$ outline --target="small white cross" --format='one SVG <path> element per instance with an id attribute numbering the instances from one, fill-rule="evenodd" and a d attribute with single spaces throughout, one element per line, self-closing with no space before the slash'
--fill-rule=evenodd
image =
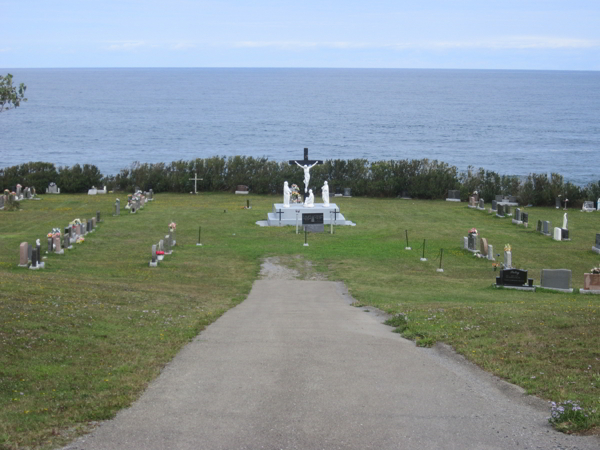
<path id="1" fill-rule="evenodd" d="M 198 179 L 197 177 L 197 173 L 195 173 L 195 177 L 193 178 L 188 179 L 191 180 L 195 181 L 194 190 L 194 194 L 197 194 L 197 181 L 201 181 L 203 180 L 202 178 Z"/>

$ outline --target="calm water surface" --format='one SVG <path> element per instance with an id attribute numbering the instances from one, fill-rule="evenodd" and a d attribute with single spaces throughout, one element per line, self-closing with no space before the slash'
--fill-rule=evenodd
<path id="1" fill-rule="evenodd" d="M 442 160 L 464 170 L 470 165 L 514 175 L 557 172 L 579 185 L 600 179 L 597 161 L 600 148 L 600 72 L 362 69 L 2 69 L 13 74 L 16 83 L 25 82 L 29 101 L 18 109 L 0 113 L 0 168 L 30 161 L 48 161 L 57 165 L 96 164 L 104 174 L 115 174 L 135 161 L 152 163 L 224 155 L 264 156 L 277 161 L 303 157 L 303 147 L 309 147 L 312 159 L 363 158 L 374 160 L 426 158 Z"/>

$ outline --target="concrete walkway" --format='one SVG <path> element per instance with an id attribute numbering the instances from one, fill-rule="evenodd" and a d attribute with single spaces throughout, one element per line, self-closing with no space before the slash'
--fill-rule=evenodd
<path id="1" fill-rule="evenodd" d="M 516 388 L 498 380 L 440 348 L 422 349 L 398 336 L 371 314 L 350 305 L 342 284 L 333 281 L 257 280 L 247 300 L 225 314 L 183 349 L 135 404 L 66 448 L 70 450 L 248 449 L 416 449 L 497 450 L 518 449 L 566 449 L 599 450 L 600 440 L 596 437 L 572 437 L 553 431 L 546 421 L 549 411 L 547 403 L 524 395 Z"/>

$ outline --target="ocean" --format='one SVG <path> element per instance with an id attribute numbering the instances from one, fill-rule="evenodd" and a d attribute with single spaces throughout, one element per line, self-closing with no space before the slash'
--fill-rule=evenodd
<path id="1" fill-rule="evenodd" d="M 311 159 L 434 159 L 446 162 L 463 171 L 470 166 L 512 175 L 558 172 L 574 184 L 583 185 L 600 180 L 598 161 L 600 146 L 600 72 L 400 69 L 342 69 L 138 68 L 134 69 L 0 69 L 0 74 L 13 73 L 15 83 L 26 83 L 28 101 L 18 108 L 0 113 L 0 168 L 32 161 L 46 161 L 61 166 L 95 164 L 104 175 L 116 174 L 134 162 L 152 163 L 218 156 L 247 155 L 278 161 L 303 158 L 303 148 L 308 146 Z"/>

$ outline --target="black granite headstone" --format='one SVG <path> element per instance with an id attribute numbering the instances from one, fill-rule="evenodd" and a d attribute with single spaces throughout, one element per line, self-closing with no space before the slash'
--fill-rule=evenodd
<path id="1" fill-rule="evenodd" d="M 502 269 L 500 272 L 500 276 L 496 279 L 498 285 L 515 286 L 523 286 L 528 283 L 527 270 L 515 269 Z"/>
<path id="2" fill-rule="evenodd" d="M 521 212 L 521 221 L 524 223 L 528 223 L 528 213 L 523 212 L 522 214 Z"/>
<path id="3" fill-rule="evenodd" d="M 302 224 L 305 230 L 309 232 L 324 232 L 324 213 L 302 213 Z"/>

